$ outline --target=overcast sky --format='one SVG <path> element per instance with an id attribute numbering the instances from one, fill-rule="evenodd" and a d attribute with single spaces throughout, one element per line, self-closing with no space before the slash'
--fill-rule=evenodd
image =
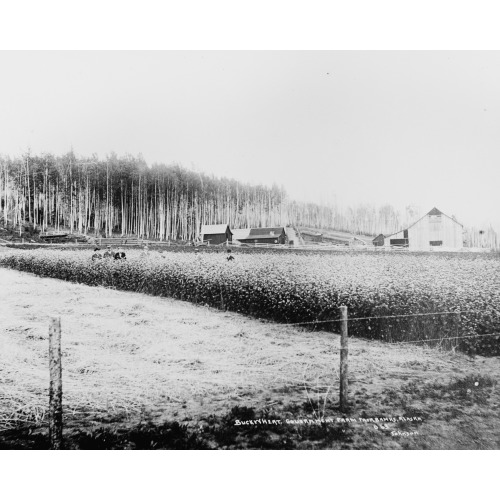
<path id="1" fill-rule="evenodd" d="M 0 52 L 0 154 L 20 155 L 29 147 L 34 153 L 47 152 L 62 154 L 73 148 L 77 155 L 141 153 L 147 162 L 177 163 L 200 171 L 256 183 L 282 183 L 292 197 L 319 201 L 336 198 L 341 203 L 391 204 L 402 210 L 407 205 L 419 205 L 424 214 L 434 206 L 468 224 L 484 225 L 490 222 L 500 230 L 500 52 L 306 52 L 107 52 Z"/>

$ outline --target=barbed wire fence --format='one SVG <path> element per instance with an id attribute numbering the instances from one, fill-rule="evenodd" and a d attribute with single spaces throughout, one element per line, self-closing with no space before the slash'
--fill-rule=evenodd
<path id="1" fill-rule="evenodd" d="M 349 414 L 351 396 L 349 389 L 349 382 L 352 377 L 349 367 L 349 339 L 353 337 L 349 333 L 349 327 L 364 322 L 387 320 L 392 321 L 408 318 L 450 317 L 456 319 L 445 333 L 454 330 L 458 333 L 461 315 L 468 313 L 478 313 L 474 310 L 446 311 L 372 316 L 348 317 L 348 306 L 340 306 L 338 309 L 340 317 L 326 320 L 320 320 L 280 323 L 280 325 L 295 327 L 310 327 L 332 325 L 338 326 L 336 333 L 340 333 L 338 348 L 332 347 L 332 352 L 340 355 L 337 361 L 332 360 L 331 368 L 338 380 L 338 392 L 332 383 L 318 384 L 313 385 L 304 378 L 287 381 L 302 387 L 314 414 L 318 417 L 320 413 L 325 414 L 325 410 L 328 399 L 337 400 L 340 413 Z M 62 442 L 63 430 L 62 380 L 61 367 L 61 330 L 60 317 L 51 318 L 49 333 L 49 355 L 50 377 L 49 406 L 48 418 L 49 422 L 49 436 L 51 449 L 60 449 L 64 446 Z M 436 337 L 427 336 L 423 338 L 411 340 L 398 340 L 374 338 L 374 340 L 384 340 L 389 346 L 397 346 L 411 344 L 431 344 L 438 341 L 442 346 L 444 342 L 487 337 L 493 337 L 500 338 L 500 332 L 483 334 L 455 335 L 443 335 Z M 322 411 L 320 411 L 320 401 L 318 397 L 315 411 L 312 398 L 321 394 Z M 457 347 L 457 343 L 443 346 L 453 348 Z M 364 332 L 356 331 L 356 338 Z M 334 394 L 339 394 L 337 399 Z"/>
<path id="2" fill-rule="evenodd" d="M 340 318 L 333 319 L 283 323 L 288 326 L 314 327 L 318 325 L 324 330 L 327 325 L 337 325 L 336 333 L 340 333 L 339 349 L 335 351 L 338 356 L 340 352 L 340 361 L 339 370 L 335 373 L 338 380 L 338 398 L 335 398 L 335 390 L 332 383 L 311 385 L 304 380 L 303 385 L 304 391 L 314 414 L 318 417 L 317 413 L 324 413 L 328 396 L 333 401 L 338 401 L 338 408 L 342 414 L 348 413 L 350 408 L 350 401 L 348 385 L 351 378 L 351 373 L 349 368 L 348 355 L 349 349 L 348 340 L 353 338 L 350 334 L 351 326 L 365 322 L 369 322 L 385 320 L 393 322 L 403 319 L 420 319 L 441 317 L 446 318 L 451 318 L 451 323 L 448 328 L 444 330 L 444 334 L 433 336 L 431 332 L 436 332 L 437 328 L 432 328 L 430 334 L 426 333 L 424 338 L 408 340 L 396 340 L 389 335 L 374 336 L 373 340 L 378 340 L 389 346 L 419 345 L 433 347 L 440 347 L 447 351 L 454 351 L 460 347 L 460 342 L 470 340 L 491 338 L 500 339 L 500 332 L 467 334 L 459 334 L 461 330 L 461 317 L 466 314 L 476 314 L 481 311 L 473 310 L 446 311 L 372 316 L 348 317 L 346 305 L 339 307 Z M 358 330 L 354 338 L 362 339 L 367 337 Z M 312 400 L 314 396 L 322 396 L 316 401 L 316 411 Z M 379 366 L 379 370 L 386 370 L 386 366 Z M 425 324 L 420 333 L 426 331 Z M 319 411 L 322 401 L 323 411 Z M 357 382 L 361 381 L 353 374 Z M 493 309 L 495 313 L 500 314 L 499 312 Z M 456 331 L 455 335 L 449 334 Z M 380 335 L 380 329 L 376 332 Z"/>

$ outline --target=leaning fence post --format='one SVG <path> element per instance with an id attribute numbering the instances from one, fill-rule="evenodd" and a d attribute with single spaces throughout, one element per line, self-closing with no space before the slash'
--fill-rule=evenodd
<path id="1" fill-rule="evenodd" d="M 49 397 L 49 440 L 51 449 L 62 449 L 62 376 L 61 353 L 61 328 L 60 317 L 52 317 L 50 321 L 49 334 L 49 366 L 50 374 Z"/>
<path id="2" fill-rule="evenodd" d="M 348 317 L 347 306 L 340 306 L 341 328 L 340 366 L 340 409 L 342 412 L 347 411 L 348 405 Z"/>

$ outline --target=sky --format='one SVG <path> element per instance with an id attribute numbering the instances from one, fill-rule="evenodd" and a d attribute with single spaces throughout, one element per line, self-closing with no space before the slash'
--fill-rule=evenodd
<path id="1" fill-rule="evenodd" d="M 26 152 L 64 154 L 72 148 L 76 155 L 141 154 L 148 163 L 174 163 L 205 173 L 235 178 L 245 182 L 283 185 L 291 197 L 301 200 L 350 204 L 392 205 L 402 211 L 409 205 L 420 207 L 422 215 L 435 206 L 467 225 L 500 227 L 500 51 L 88 51 L 84 52 L 68 51 L 1 51 L 0 56 L 0 154 L 18 156 Z"/>

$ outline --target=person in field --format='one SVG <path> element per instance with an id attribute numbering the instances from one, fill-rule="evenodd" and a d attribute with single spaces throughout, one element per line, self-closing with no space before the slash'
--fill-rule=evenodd
<path id="1" fill-rule="evenodd" d="M 126 255 L 124 251 L 123 252 L 123 248 L 119 248 L 117 252 L 115 252 L 114 257 L 115 260 L 124 260 L 126 259 Z"/>
<path id="2" fill-rule="evenodd" d="M 149 248 L 147 244 L 145 246 L 144 244 L 143 250 L 141 254 L 142 257 L 147 257 L 149 254 Z"/>
<path id="3" fill-rule="evenodd" d="M 93 261 L 102 259 L 102 255 L 99 253 L 100 251 L 101 250 L 97 247 L 96 247 L 92 256 L 92 259 Z"/>
<path id="4" fill-rule="evenodd" d="M 103 257 L 106 258 L 113 258 L 113 252 L 111 250 L 111 246 L 108 245 Z"/>
<path id="5" fill-rule="evenodd" d="M 228 256 L 227 254 L 227 261 L 231 261 L 234 260 L 234 256 L 232 255 L 231 254 L 231 249 L 228 249 L 227 252 Z"/>

